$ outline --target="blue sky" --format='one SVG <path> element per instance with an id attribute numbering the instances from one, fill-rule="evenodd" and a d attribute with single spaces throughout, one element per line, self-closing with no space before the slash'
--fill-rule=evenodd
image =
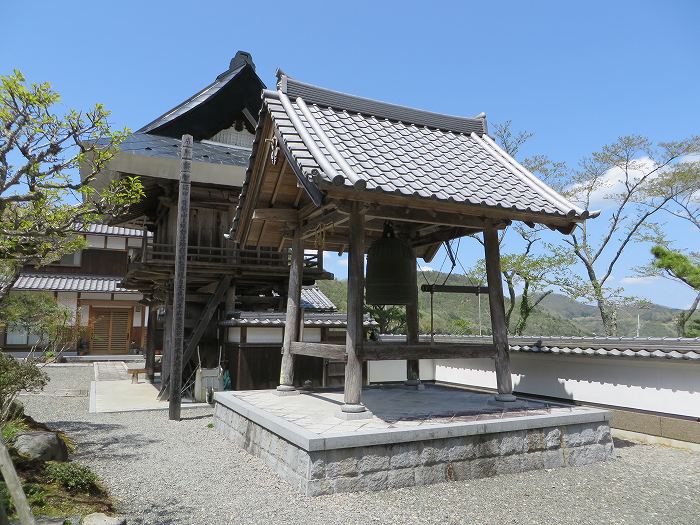
<path id="1" fill-rule="evenodd" d="M 516 127 L 536 133 L 523 153 L 542 153 L 571 164 L 621 135 L 636 133 L 658 140 L 680 139 L 700 132 L 700 105 L 698 98 L 700 79 L 700 1 L 576 2 L 271 2 L 120 2 L 109 7 L 100 2 L 42 2 L 30 8 L 26 1 L 5 0 L 0 8 L 4 28 L 0 36 L 0 73 L 19 68 L 33 81 L 49 80 L 62 95 L 65 106 L 83 108 L 100 101 L 113 111 L 113 124 L 135 129 L 197 91 L 224 69 L 237 49 L 251 51 L 262 79 L 272 86 L 276 67 L 305 81 L 351 93 L 446 113 L 472 116 L 484 110 L 492 123 L 511 119 Z M 629 292 L 679 308 L 688 304 L 692 295 L 682 287 L 659 282 L 623 283 Z M 630 274 L 629 268 L 648 258 L 648 247 L 638 246 L 631 250 L 615 274 L 618 283 Z M 678 245 L 690 246 L 690 231 L 671 223 Z M 462 242 L 465 267 L 479 254 L 478 246 Z M 343 265 L 334 263 L 334 269 L 342 277 Z M 430 266 L 440 266 L 441 254 Z"/>

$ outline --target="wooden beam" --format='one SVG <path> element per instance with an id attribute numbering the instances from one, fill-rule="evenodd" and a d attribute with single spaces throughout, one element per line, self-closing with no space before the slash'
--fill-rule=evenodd
<path id="1" fill-rule="evenodd" d="M 302 238 L 305 238 L 317 232 L 320 228 L 325 229 L 348 221 L 348 215 L 338 210 L 336 210 L 320 216 L 310 219 L 301 226 Z"/>
<path id="2" fill-rule="evenodd" d="M 283 351 L 280 375 L 280 383 L 276 391 L 282 395 L 296 391 L 293 385 L 294 359 L 291 349 L 291 344 L 298 341 L 299 329 L 299 314 L 301 298 L 302 274 L 303 270 L 304 252 L 300 230 L 296 228 L 293 235 L 286 313 L 282 352 Z"/>
<path id="3" fill-rule="evenodd" d="M 336 360 L 345 361 L 347 357 L 346 350 L 346 346 L 341 344 L 310 343 L 306 342 L 292 342 L 291 345 L 290 350 L 292 354 L 303 355 Z"/>
<path id="4" fill-rule="evenodd" d="M 452 212 L 439 211 L 434 208 L 422 209 L 415 206 L 413 200 L 406 200 L 404 206 L 398 206 L 387 203 L 373 202 L 367 205 L 366 215 L 368 219 L 378 219 L 420 223 L 466 228 L 477 231 L 481 230 L 487 226 L 493 224 L 502 228 L 508 225 L 510 221 L 506 219 L 497 219 L 495 223 L 491 220 L 484 217 Z M 341 201 L 338 209 L 347 210 L 351 207 L 351 202 Z"/>
<path id="5" fill-rule="evenodd" d="M 425 284 L 421 286 L 421 292 L 432 292 L 453 293 L 476 294 L 487 294 L 490 289 L 486 286 L 453 285 L 431 285 Z"/>
<path id="6" fill-rule="evenodd" d="M 214 294 L 212 294 L 196 324 L 188 341 L 183 356 L 183 362 L 187 364 L 193 356 L 200 341 L 215 312 L 225 295 L 230 286 L 232 276 L 225 276 L 221 278 Z"/>
<path id="7" fill-rule="evenodd" d="M 491 317 L 493 340 L 496 350 L 495 363 L 498 393 L 496 399 L 500 401 L 515 401 L 515 397 L 512 393 L 513 389 L 510 368 L 509 348 L 502 282 L 498 231 L 494 228 L 489 228 L 484 231 L 484 244 L 486 269 L 489 292 L 489 304 Z"/>
<path id="8" fill-rule="evenodd" d="M 252 220 L 266 220 L 291 223 L 292 224 L 297 224 L 299 218 L 298 215 L 298 210 L 291 208 L 258 208 L 253 211 Z"/>
<path id="9" fill-rule="evenodd" d="M 383 343 L 365 342 L 362 356 L 364 360 L 439 359 L 482 358 L 491 358 L 497 353 L 494 345 L 479 343 L 417 343 L 413 344 L 405 343 Z"/>
<path id="10" fill-rule="evenodd" d="M 344 403 L 341 408 L 342 413 L 356 414 L 366 412 L 366 408 L 361 403 L 362 375 L 362 365 L 361 356 L 364 336 L 363 317 L 364 275 L 364 216 L 359 212 L 359 203 L 354 203 L 350 212 L 350 241 L 348 262 L 347 301 L 347 321 L 346 344 L 347 362 L 345 368 Z"/>

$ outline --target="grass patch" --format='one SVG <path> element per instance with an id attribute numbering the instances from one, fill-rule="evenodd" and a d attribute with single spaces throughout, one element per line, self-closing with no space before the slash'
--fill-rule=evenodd
<path id="1" fill-rule="evenodd" d="M 73 462 L 60 463 L 56 462 L 47 462 L 42 465 L 35 462 L 30 464 L 16 464 L 23 482 L 23 487 L 29 503 L 35 516 L 54 517 L 62 517 L 74 515 L 83 515 L 96 512 L 108 513 L 113 511 L 113 506 L 107 493 L 100 483 L 98 476 L 87 467 Z M 8 490 L 4 482 L 0 481 L 0 497 L 8 510 L 12 519 L 16 517 L 14 507 L 11 503 Z"/>
<path id="2" fill-rule="evenodd" d="M 211 422 L 207 424 L 207 428 L 214 428 L 214 423 Z"/>
<path id="3" fill-rule="evenodd" d="M 13 419 L 5 423 L 2 427 L 2 437 L 6 443 L 12 442 L 17 435 L 23 432 L 31 430 L 31 428 L 27 421 L 23 417 Z"/>

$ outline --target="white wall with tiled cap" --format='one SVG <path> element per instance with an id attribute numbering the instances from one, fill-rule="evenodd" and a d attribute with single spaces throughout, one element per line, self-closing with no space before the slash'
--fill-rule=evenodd
<path id="1" fill-rule="evenodd" d="M 700 363 L 687 361 L 652 358 L 620 358 L 561 356 L 546 354 L 518 353 L 511 352 L 511 368 L 514 391 L 579 401 L 683 416 L 700 417 Z M 493 359 L 463 359 L 459 360 L 435 360 L 435 381 L 482 388 L 496 389 L 496 383 Z"/>

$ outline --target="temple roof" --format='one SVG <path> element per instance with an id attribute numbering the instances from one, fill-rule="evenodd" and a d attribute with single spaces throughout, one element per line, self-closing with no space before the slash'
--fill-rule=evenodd
<path id="1" fill-rule="evenodd" d="M 361 189 L 455 202 L 579 220 L 589 217 L 588 213 L 555 192 L 506 153 L 487 135 L 485 118 L 464 118 L 441 115 L 351 96 L 298 82 L 283 76 L 278 91 L 264 91 L 263 102 L 300 171 L 311 181 L 353 187 Z"/>
<path id="2" fill-rule="evenodd" d="M 231 61 L 227 70 L 217 76 L 215 80 L 200 91 L 141 128 L 136 132 L 179 138 L 184 134 L 192 134 L 195 140 L 209 139 L 219 131 L 231 127 L 236 120 L 242 120 L 250 132 L 254 132 L 255 117 L 260 111 L 260 91 L 266 87 L 256 73 L 251 54 L 239 50 Z"/>

